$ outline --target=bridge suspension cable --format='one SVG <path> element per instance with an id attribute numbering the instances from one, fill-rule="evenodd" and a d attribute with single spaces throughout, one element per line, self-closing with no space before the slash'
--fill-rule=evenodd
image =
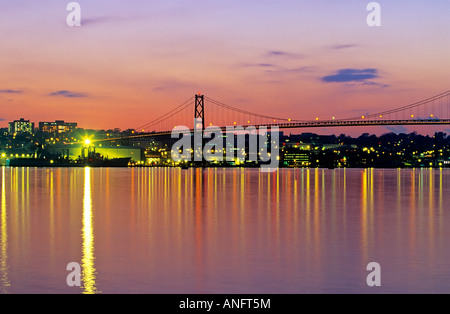
<path id="1" fill-rule="evenodd" d="M 440 100 L 446 97 L 450 97 L 450 90 L 447 91 L 439 94 L 420 101 L 410 104 L 396 108 L 376 113 L 366 115 L 365 118 L 375 118 L 382 117 L 386 115 L 397 113 L 413 109 L 418 107 L 423 106 L 435 101 Z M 340 119 L 341 121 L 354 120 L 360 119 L 362 117 L 351 117 L 353 118 Z"/>
<path id="2" fill-rule="evenodd" d="M 190 98 L 181 104 L 170 111 L 146 124 L 145 124 L 135 130 L 141 131 L 140 130 L 148 129 L 165 121 L 188 108 L 192 105 L 194 97 L 190 97 Z"/>
<path id="3" fill-rule="evenodd" d="M 286 118 L 283 118 L 265 115 L 252 112 L 242 109 L 238 108 L 225 104 L 221 102 L 205 96 L 205 99 L 209 102 L 213 104 L 232 111 L 243 114 L 255 117 L 266 119 L 281 121 L 302 121 L 300 120 L 294 120 Z"/>

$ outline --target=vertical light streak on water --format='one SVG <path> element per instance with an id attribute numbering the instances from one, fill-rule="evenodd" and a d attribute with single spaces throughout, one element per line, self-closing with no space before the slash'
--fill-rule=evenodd
<path id="1" fill-rule="evenodd" d="M 368 202 L 368 208 L 369 213 L 368 218 L 368 239 L 372 239 L 372 243 L 368 243 L 369 247 L 373 249 L 368 253 L 371 253 L 369 257 L 372 259 L 374 257 L 370 256 L 374 253 L 371 252 L 376 250 L 374 249 L 375 245 L 376 235 L 374 232 L 374 196 L 375 192 L 374 191 L 374 168 L 371 168 L 369 173 L 368 182 L 368 186 L 369 190 L 368 193 L 369 197 Z"/>
<path id="2" fill-rule="evenodd" d="M 182 176 L 182 171 L 183 170 L 179 169 L 176 172 L 177 175 L 176 180 L 176 185 L 177 201 L 176 212 L 177 218 L 176 220 L 178 225 L 179 231 L 177 234 L 176 238 L 177 250 L 181 250 L 183 245 L 182 241 L 182 237 L 181 235 L 183 231 L 184 227 L 182 223 L 183 219 L 182 212 L 182 184 L 181 180 Z"/>
<path id="3" fill-rule="evenodd" d="M 320 247 L 321 229 L 320 222 L 319 217 L 320 219 L 320 204 L 319 197 L 320 193 L 319 184 L 319 169 L 317 168 L 315 169 L 314 194 L 314 255 L 316 259 L 316 262 L 321 262 L 317 259 L 319 259 Z"/>
<path id="4" fill-rule="evenodd" d="M 424 170 L 422 167 L 419 176 L 419 191 L 418 196 L 419 202 L 419 206 L 422 207 L 423 203 L 423 192 L 424 184 L 423 180 L 424 176 Z"/>
<path id="5" fill-rule="evenodd" d="M 294 193 L 293 202 L 293 206 L 294 214 L 293 212 L 294 218 L 294 226 L 298 226 L 299 222 L 298 221 L 298 204 L 299 200 L 298 195 L 298 180 L 297 175 L 298 175 L 297 171 L 295 171 L 294 178 L 294 187 L 293 189 Z M 294 229 L 294 233 L 295 239 L 299 240 L 299 228 L 292 228 Z"/>
<path id="6" fill-rule="evenodd" d="M 363 262 L 368 260 L 368 203 L 368 177 L 367 168 L 362 171 L 361 185 L 362 183 L 361 190 L 361 245 L 362 260 Z"/>
<path id="7" fill-rule="evenodd" d="M 21 198 L 20 196 L 21 204 L 21 210 L 24 212 L 26 210 L 25 205 L 25 198 L 26 200 L 25 191 L 25 179 L 24 177 L 25 173 L 24 169 L 26 168 L 21 168 L 20 175 L 21 173 Z M 22 221 L 24 227 L 25 225 L 25 218 L 27 217 L 24 213 L 23 215 L 21 215 L 23 220 Z"/>
<path id="8" fill-rule="evenodd" d="M 398 168 L 397 171 L 397 229 L 399 234 L 401 230 L 402 216 L 402 208 L 401 204 L 402 196 L 402 172 L 401 168 Z"/>
<path id="9" fill-rule="evenodd" d="M 374 168 L 371 168 L 370 172 L 369 183 L 370 181 L 369 187 L 370 185 L 370 216 L 371 222 L 373 222 L 374 216 L 374 197 L 375 193 L 374 188 Z"/>
<path id="10" fill-rule="evenodd" d="M 311 232 L 310 221 L 311 201 L 311 194 L 310 175 L 310 171 L 308 167 L 306 175 L 306 212 L 305 216 L 306 226 L 306 242 L 308 249 L 311 247 Z"/>
<path id="11" fill-rule="evenodd" d="M 139 174 L 135 174 L 138 170 L 134 168 L 131 171 L 131 176 L 130 187 L 131 191 L 130 196 L 130 214 L 131 224 L 135 225 L 134 224 L 136 219 L 135 215 L 136 203 L 136 191 L 135 193 L 136 187 L 136 176 L 139 177 Z M 139 189 L 139 188 L 140 187 L 136 188 Z"/>
<path id="12" fill-rule="evenodd" d="M 149 230 L 147 234 L 147 239 L 151 244 L 151 242 L 153 238 L 153 233 L 151 232 L 153 220 L 153 213 L 154 215 L 153 209 L 154 209 L 153 205 L 155 202 L 156 197 L 155 196 L 155 190 L 157 185 L 156 182 L 155 176 L 155 172 L 153 168 L 149 168 L 148 185 L 148 191 L 147 206 L 148 210 L 147 217 L 147 223 Z"/>
<path id="13" fill-rule="evenodd" d="M 54 177 L 53 170 L 50 170 L 47 174 L 48 177 L 49 175 L 49 182 L 50 180 L 49 186 L 48 188 L 50 193 L 49 197 L 50 213 L 50 236 L 51 246 L 52 250 L 55 246 L 55 211 L 54 200 L 55 196 L 54 190 L 55 192 L 54 181 Z M 53 256 L 53 252 L 51 252 L 52 254 Z"/>
<path id="14" fill-rule="evenodd" d="M 440 238 L 442 238 L 444 230 L 443 225 L 444 227 L 443 220 L 444 222 L 443 211 L 443 170 L 444 169 L 440 168 L 439 188 L 439 213 L 438 217 L 439 225 L 439 231 Z"/>
<path id="15" fill-rule="evenodd" d="M 342 199 L 342 203 L 344 223 L 344 228 L 347 228 L 347 170 L 345 167 L 343 171 L 343 176 Z"/>
<path id="16" fill-rule="evenodd" d="M 111 221 L 111 217 L 110 194 L 110 182 L 109 178 L 110 168 L 105 168 L 105 178 L 106 176 L 105 183 L 105 191 L 104 189 L 105 197 L 103 198 L 103 202 L 105 210 L 105 223 L 107 223 L 109 225 Z"/>
<path id="17" fill-rule="evenodd" d="M 27 211 L 27 217 L 29 217 L 30 201 L 29 194 L 30 196 L 30 169 L 28 166 L 26 169 L 27 174 L 26 177 L 26 196 L 27 194 L 26 200 L 26 204 L 25 204 Z"/>
<path id="18" fill-rule="evenodd" d="M 434 220 L 435 215 L 434 200 L 434 172 L 433 168 L 429 168 L 429 183 L 428 181 L 429 188 L 428 199 L 429 197 L 428 220 L 428 236 L 429 244 L 428 249 L 429 247 L 430 256 L 433 257 L 432 251 L 433 253 L 434 249 L 435 239 Z"/>
<path id="19" fill-rule="evenodd" d="M 177 194 L 177 207 L 178 219 L 182 220 L 181 219 L 181 214 L 182 202 L 181 204 L 182 197 L 181 192 L 182 194 L 182 190 L 181 177 L 182 179 L 181 169 L 179 169 L 177 175 L 177 186 L 176 190 Z"/>
<path id="20" fill-rule="evenodd" d="M 96 275 L 94 249 L 94 237 L 92 207 L 91 173 L 91 169 L 88 167 L 85 168 L 84 193 L 83 204 L 83 216 L 82 239 L 83 243 L 82 248 L 82 268 L 83 294 L 93 294 L 97 293 L 96 282 Z"/>
<path id="21" fill-rule="evenodd" d="M 293 235 L 292 224 L 290 223 L 294 221 L 292 216 L 293 212 L 292 206 L 293 194 L 291 190 L 293 184 L 291 178 L 292 173 L 282 171 L 282 181 L 284 181 L 282 188 L 283 193 L 282 194 L 282 201 L 286 202 L 286 206 L 282 210 L 282 214 L 284 217 L 282 223 L 286 224 L 286 228 L 283 230 L 282 234 L 283 236 L 282 241 L 288 245 L 292 245 L 292 237 L 289 235 Z"/>
<path id="22" fill-rule="evenodd" d="M 18 168 L 10 168 L 10 181 L 11 179 L 10 188 L 10 202 L 9 206 L 12 210 L 12 212 L 18 212 L 20 207 L 18 201 L 19 197 L 18 184 Z M 21 229 L 23 226 L 23 222 L 20 221 L 20 218 L 24 216 L 19 214 L 17 218 L 17 215 L 13 215 L 16 216 L 14 220 L 11 225 L 16 226 L 18 225 L 18 229 L 21 235 L 25 233 Z"/>
<path id="23" fill-rule="evenodd" d="M 240 182 L 239 186 L 240 190 L 240 202 L 239 221 L 239 225 L 240 251 L 245 253 L 245 249 L 247 244 L 247 238 L 245 235 L 245 228 L 246 224 L 245 217 L 246 212 L 245 203 L 245 170 L 244 168 L 241 168 L 239 172 L 240 176 Z"/>
<path id="24" fill-rule="evenodd" d="M 267 175 L 267 205 L 266 203 L 267 211 L 266 209 L 267 216 L 267 220 L 268 226 L 272 227 L 271 212 L 271 191 L 270 178 L 271 173 L 269 172 L 265 175 Z"/>
<path id="25" fill-rule="evenodd" d="M 322 194 L 321 202 L 321 206 L 320 204 L 321 210 L 328 208 L 326 201 L 326 197 L 325 190 L 326 192 L 325 179 L 325 171 L 326 170 L 322 169 L 321 174 L 322 183 L 321 184 L 321 196 Z M 322 215 L 322 211 L 321 213 L 321 219 L 325 219 L 325 215 Z"/>
<path id="26" fill-rule="evenodd" d="M 203 284 L 204 258 L 204 244 L 203 219 L 203 188 L 202 169 L 196 167 L 195 172 L 195 198 L 194 202 L 195 218 L 195 248 L 196 282 L 197 290 L 202 292 L 204 288 Z"/>
<path id="27" fill-rule="evenodd" d="M 213 194 L 214 200 L 214 209 L 213 207 L 214 213 L 214 230 L 217 232 L 219 226 L 218 213 L 218 204 L 219 206 L 218 199 L 218 178 L 219 174 L 217 168 L 215 168 L 214 171 L 214 190 Z"/>
<path id="28" fill-rule="evenodd" d="M 331 199 L 332 207 L 331 205 L 332 213 L 332 220 L 335 221 L 336 217 L 336 171 L 334 171 L 332 172 L 331 185 Z"/>
<path id="29" fill-rule="evenodd" d="M 416 181 L 416 169 L 412 169 L 414 170 L 411 173 L 411 181 L 410 202 L 409 207 L 410 227 L 409 231 L 410 247 L 410 252 L 409 250 L 411 260 L 415 260 L 416 253 L 414 249 L 414 244 L 416 240 L 416 234 L 417 236 L 416 229 Z M 420 196 L 419 194 L 419 198 L 420 200 Z"/>
<path id="30" fill-rule="evenodd" d="M 2 167 L 2 181 L 1 204 L 1 229 L 1 239 L 0 262 L 0 270 L 1 276 L 2 294 L 8 293 L 8 289 L 10 286 L 9 274 L 8 257 L 8 228 L 6 196 L 5 170 L 5 167 Z"/>
<path id="31" fill-rule="evenodd" d="M 280 245 L 280 182 L 279 171 L 277 171 L 272 174 L 277 177 L 273 179 L 273 184 L 276 184 L 276 187 L 273 188 L 273 192 L 275 193 L 274 201 L 275 199 L 274 217 L 273 221 L 275 229 L 275 234 L 276 254 L 277 258 L 279 258 L 280 250 L 279 251 Z"/>

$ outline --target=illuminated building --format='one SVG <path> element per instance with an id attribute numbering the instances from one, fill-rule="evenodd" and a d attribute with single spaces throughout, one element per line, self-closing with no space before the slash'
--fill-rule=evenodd
<path id="1" fill-rule="evenodd" d="M 34 123 L 33 123 L 28 120 L 21 118 L 20 120 L 16 120 L 12 122 L 10 122 L 8 128 L 8 132 L 11 134 L 25 133 L 29 133 L 32 134 L 34 130 Z"/>
<path id="2" fill-rule="evenodd" d="M 77 128 L 77 123 L 67 123 L 62 120 L 57 120 L 54 122 L 39 122 L 39 130 L 46 133 L 59 133 L 57 134 L 66 133 L 70 133 L 76 130 Z"/>

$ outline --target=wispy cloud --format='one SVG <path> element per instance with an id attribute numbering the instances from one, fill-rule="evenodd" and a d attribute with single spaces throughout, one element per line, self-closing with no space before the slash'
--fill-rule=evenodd
<path id="1" fill-rule="evenodd" d="M 97 17 L 87 18 L 83 18 L 81 22 L 82 26 L 100 24 L 104 24 L 104 23 L 120 21 L 121 19 L 122 18 L 114 17 L 110 17 L 105 16 L 101 17 Z"/>
<path id="2" fill-rule="evenodd" d="M 378 69 L 373 68 L 361 69 L 340 69 L 335 73 L 327 76 L 321 77 L 321 81 L 327 83 L 345 83 L 345 86 L 349 87 L 362 86 L 369 86 L 373 87 L 386 88 L 392 86 L 387 84 L 380 83 L 373 80 L 380 78 Z"/>
<path id="3" fill-rule="evenodd" d="M 291 54 L 283 51 L 270 51 L 266 54 L 269 56 L 288 56 Z"/>
<path id="4" fill-rule="evenodd" d="M 367 68 L 369 69 L 342 69 L 337 71 L 337 73 L 331 75 L 325 76 L 321 78 L 322 81 L 327 83 L 334 82 L 352 82 L 354 81 L 361 82 L 366 80 L 378 78 L 378 69 Z"/>
<path id="5" fill-rule="evenodd" d="M 294 53 L 285 51 L 277 50 L 271 50 L 273 51 L 269 51 L 264 55 L 267 57 L 274 57 L 293 58 L 301 58 L 304 56 L 298 53 Z"/>
<path id="6" fill-rule="evenodd" d="M 310 71 L 314 68 L 309 66 L 289 67 L 282 66 L 274 63 L 269 63 L 262 62 L 258 63 L 247 63 L 238 65 L 241 66 L 239 67 L 260 69 L 268 73 L 284 73 L 305 72 Z"/>
<path id="7" fill-rule="evenodd" d="M 315 67 L 306 66 L 302 66 L 304 67 L 290 68 L 280 68 L 282 67 L 275 69 L 268 69 L 267 72 L 274 73 L 292 73 L 309 72 L 315 69 L 313 68 Z"/>
<path id="8" fill-rule="evenodd" d="M 108 17 L 104 16 L 102 17 L 97 17 L 87 18 L 83 18 L 81 22 L 82 24 L 82 26 L 89 25 L 101 24 L 103 23 L 110 22 L 116 20 L 116 18 L 114 17 Z"/>
<path id="9" fill-rule="evenodd" d="M 341 45 L 335 45 L 330 47 L 331 49 L 336 50 L 342 50 L 344 49 L 355 48 L 359 46 L 355 44 L 343 44 Z"/>
<path id="10" fill-rule="evenodd" d="M 18 90 L 6 89 L 0 89 L 0 94 L 22 94 L 23 92 L 22 90 Z"/>
<path id="11" fill-rule="evenodd" d="M 242 67 L 260 67 L 264 68 L 275 67 L 275 65 L 270 63 L 247 63 L 242 65 L 244 66 Z"/>
<path id="12" fill-rule="evenodd" d="M 301 66 L 294 65 L 299 63 L 299 59 L 303 58 L 302 54 L 295 53 L 279 50 L 271 50 L 265 52 L 261 57 L 260 62 L 251 62 L 238 64 L 237 66 L 245 68 L 252 68 L 257 69 L 263 71 L 267 73 L 287 73 L 304 72 L 311 69 L 311 67 Z"/>
<path id="13" fill-rule="evenodd" d="M 60 96 L 58 97 L 75 98 L 79 98 L 88 97 L 88 95 L 84 93 L 75 92 L 67 90 L 61 90 L 49 94 L 49 96 L 56 97 Z"/>
<path id="14" fill-rule="evenodd" d="M 144 16 L 139 16 L 135 15 L 137 16 L 106 16 L 88 17 L 82 18 L 81 23 L 82 26 L 91 25 L 95 25 L 109 23 L 115 23 L 133 21 L 140 19 L 145 18 Z"/>
<path id="15" fill-rule="evenodd" d="M 380 83 L 372 81 L 362 81 L 364 82 L 354 83 L 348 83 L 344 85 L 351 87 L 349 86 L 371 86 L 384 88 L 389 87 L 392 85 Z"/>

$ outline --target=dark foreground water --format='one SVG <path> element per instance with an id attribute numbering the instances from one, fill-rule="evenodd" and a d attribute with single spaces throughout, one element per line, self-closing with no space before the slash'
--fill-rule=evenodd
<path id="1" fill-rule="evenodd" d="M 256 169 L 151 169 L 145 168 L 123 169 L 68 169 L 3 168 L 1 174 L 0 243 L 0 293 L 290 293 L 417 293 L 450 293 L 450 171 L 437 169 L 393 170 L 354 169 L 350 170 L 283 169 L 271 174 L 261 173 Z M 381 264 L 381 287 L 369 288 L 365 280 L 370 272 L 365 269 L 370 261 Z M 80 287 L 68 287 L 66 279 L 71 272 L 65 268 L 72 262 L 79 263 L 82 270 Z"/>

